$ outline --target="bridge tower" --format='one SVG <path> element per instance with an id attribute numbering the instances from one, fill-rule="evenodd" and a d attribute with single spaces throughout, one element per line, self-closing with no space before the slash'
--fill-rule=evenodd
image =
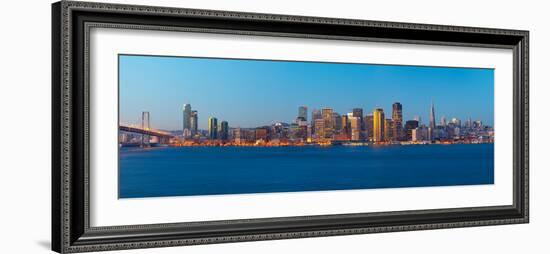
<path id="1" fill-rule="evenodd" d="M 142 111 L 142 119 L 141 128 L 144 130 L 149 130 L 151 129 L 150 122 L 150 115 L 148 111 L 144 111 L 143 113 Z M 148 135 L 142 134 L 141 147 L 148 147 L 150 146 L 149 142 L 150 140 L 150 136 Z"/>

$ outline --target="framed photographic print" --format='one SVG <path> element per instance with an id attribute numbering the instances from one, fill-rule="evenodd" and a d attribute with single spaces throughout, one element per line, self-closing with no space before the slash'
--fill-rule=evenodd
<path id="1" fill-rule="evenodd" d="M 81 2 L 61 1 L 52 5 L 52 137 L 52 250 L 64 253 L 216 243 L 523 223 L 528 223 L 528 31 L 311 17 Z"/>

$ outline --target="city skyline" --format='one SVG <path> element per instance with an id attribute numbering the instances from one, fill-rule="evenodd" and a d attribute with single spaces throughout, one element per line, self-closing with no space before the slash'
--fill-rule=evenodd
<path id="1" fill-rule="evenodd" d="M 191 121 L 183 119 L 182 111 L 185 104 L 191 104 L 193 110 L 187 108 L 188 114 L 198 114 L 198 129 L 208 129 L 208 119 L 212 117 L 229 122 L 229 127 L 253 128 L 278 122 L 290 123 L 296 119 L 298 106 L 307 106 L 308 110 L 307 118 L 311 121 L 311 114 L 314 109 L 330 108 L 341 115 L 361 108 L 365 115 L 371 114 L 375 108 L 382 108 L 388 118 L 392 118 L 392 103 L 399 102 L 403 105 L 402 124 L 418 116 L 422 119 L 422 123 L 428 125 L 431 115 L 431 103 L 435 104 L 437 109 L 435 122 L 439 124 L 441 116 L 450 119 L 455 117 L 465 121 L 469 118 L 482 121 L 488 125 L 493 125 L 493 69 L 476 69 L 358 64 L 240 60 L 171 57 L 130 56 L 124 55 L 120 57 L 120 122 L 139 123 L 139 114 L 144 110 L 152 113 L 152 128 L 168 130 L 182 130 L 182 124 L 190 127 Z M 168 91 L 162 98 L 154 92 L 149 92 L 143 88 L 148 85 L 163 91 Z M 233 70 L 222 82 L 212 84 L 229 70 Z M 220 77 L 214 78 L 205 74 L 215 71 Z M 185 88 L 181 94 L 174 92 L 179 89 L 178 82 Z M 250 66 L 256 71 L 252 76 L 242 73 L 251 71 Z M 443 83 L 454 86 L 454 90 L 444 85 L 433 85 Z M 385 98 L 398 98 L 390 101 L 381 101 Z M 259 76 L 267 73 L 272 74 L 267 78 Z M 476 100 L 471 97 L 483 97 L 483 100 Z M 203 75 L 203 80 L 198 78 L 199 73 Z M 281 82 L 287 79 L 294 82 Z M 138 77 L 131 76 L 139 72 Z M 236 77 L 235 73 L 240 74 L 240 78 Z"/>

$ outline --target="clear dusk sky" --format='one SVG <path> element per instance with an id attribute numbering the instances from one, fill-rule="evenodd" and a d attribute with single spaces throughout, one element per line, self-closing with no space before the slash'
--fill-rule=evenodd
<path id="1" fill-rule="evenodd" d="M 470 116 L 473 120 L 481 120 L 484 124 L 493 125 L 494 115 L 494 69 L 456 68 L 357 64 L 248 60 L 176 57 L 119 55 L 119 121 L 124 124 L 140 124 L 141 111 L 150 111 L 151 128 L 169 130 L 182 130 L 183 104 L 188 103 L 198 112 L 199 129 L 207 129 L 207 119 L 211 116 L 227 121 L 230 127 L 255 127 L 280 122 L 292 122 L 297 116 L 299 106 L 308 106 L 308 121 L 313 109 L 329 107 L 341 114 L 351 112 L 352 108 L 363 108 L 364 114 L 370 114 L 375 107 L 383 108 L 387 118 L 391 118 L 391 107 L 394 102 L 401 102 L 405 121 L 420 115 L 423 124 L 428 124 L 430 103 L 434 102 L 437 121 L 444 115 L 448 122 L 453 116 L 464 121 Z"/>

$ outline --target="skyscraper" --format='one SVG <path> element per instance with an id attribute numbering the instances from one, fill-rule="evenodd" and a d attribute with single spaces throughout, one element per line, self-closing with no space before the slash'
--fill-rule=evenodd
<path id="1" fill-rule="evenodd" d="M 393 140 L 393 131 L 392 133 L 393 128 L 394 128 L 392 119 L 385 119 L 384 124 L 384 133 L 383 138 L 384 136 L 384 141 L 388 141 Z"/>
<path id="2" fill-rule="evenodd" d="M 364 117 L 364 126 L 366 133 L 366 138 L 368 139 L 372 139 L 373 137 L 373 118 L 374 120 L 373 114 L 369 114 Z"/>
<path id="3" fill-rule="evenodd" d="M 307 107 L 305 106 L 300 106 L 298 110 L 298 118 L 301 118 L 302 121 L 307 121 Z"/>
<path id="4" fill-rule="evenodd" d="M 341 131 L 342 129 L 341 133 L 345 134 L 348 139 L 351 135 L 351 130 L 350 121 L 348 115 L 345 114 L 341 116 L 341 127 L 342 125 Z"/>
<path id="5" fill-rule="evenodd" d="M 363 109 L 361 108 L 353 108 L 352 111 L 352 116 L 354 117 L 358 117 L 360 122 L 360 129 L 363 130 L 364 130 L 363 117 Z"/>
<path id="6" fill-rule="evenodd" d="M 190 123 L 192 134 L 196 134 L 198 130 L 198 112 L 196 110 L 192 110 L 194 111 L 191 111 Z"/>
<path id="7" fill-rule="evenodd" d="M 334 130 L 335 124 L 333 116 L 333 109 L 329 108 L 323 108 L 322 111 L 322 118 L 324 121 L 324 134 L 325 138 L 331 138 Z"/>
<path id="8" fill-rule="evenodd" d="M 212 140 L 214 140 L 218 138 L 218 127 L 217 118 L 213 117 L 210 117 L 208 120 L 208 130 L 209 138 Z"/>
<path id="9" fill-rule="evenodd" d="M 375 142 L 379 142 L 383 141 L 384 135 L 384 130 L 385 116 L 382 108 L 376 108 L 373 112 L 373 141 Z"/>
<path id="10" fill-rule="evenodd" d="M 222 121 L 220 124 L 220 139 L 224 141 L 227 141 L 229 138 L 229 129 L 228 122 L 226 121 Z"/>
<path id="11" fill-rule="evenodd" d="M 343 125 L 342 124 L 342 120 L 341 115 L 335 112 L 333 114 L 334 127 L 335 131 L 340 132 L 338 131 L 342 130 Z"/>
<path id="12" fill-rule="evenodd" d="M 351 130 L 351 140 L 356 141 L 360 140 L 361 139 L 360 135 L 361 131 L 361 121 L 359 117 L 352 117 L 354 116 L 350 117 L 349 118 Z"/>
<path id="13" fill-rule="evenodd" d="M 393 140 L 399 140 L 402 138 L 403 134 L 403 129 L 402 131 L 403 126 L 402 107 L 402 106 L 399 102 L 395 102 L 392 106 L 392 136 Z"/>
<path id="14" fill-rule="evenodd" d="M 312 118 L 311 122 L 312 128 L 315 134 L 316 130 L 317 132 L 316 121 L 318 119 L 322 119 L 322 115 L 320 111 L 316 109 L 315 108 L 312 112 Z"/>
<path id="15" fill-rule="evenodd" d="M 182 129 L 185 133 L 185 130 L 191 131 L 191 113 L 192 115 L 191 105 L 189 104 L 184 104 L 183 107 L 183 129 Z"/>
<path id="16" fill-rule="evenodd" d="M 433 100 L 431 104 L 430 115 L 430 123 L 428 132 L 429 140 L 433 140 L 434 136 L 433 133 L 435 129 L 436 125 L 435 121 L 436 121 L 435 115 L 435 111 L 433 102 Z"/>

